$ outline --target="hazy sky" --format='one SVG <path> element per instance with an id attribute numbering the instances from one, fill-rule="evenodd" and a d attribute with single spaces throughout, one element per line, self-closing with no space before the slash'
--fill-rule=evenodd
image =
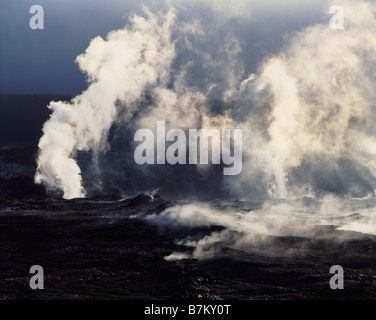
<path id="1" fill-rule="evenodd" d="M 105 37 L 109 31 L 123 27 L 127 23 L 128 15 L 133 12 L 140 12 L 141 2 L 133 0 L 113 0 L 107 1 L 89 0 L 3 0 L 0 3 L 0 21 L 2 25 L 0 29 L 0 94 L 77 94 L 86 88 L 85 79 L 74 62 L 75 58 L 87 48 L 92 38 L 98 35 Z M 242 41 L 249 63 L 247 67 L 252 71 L 263 57 L 278 50 L 283 43 L 283 35 L 293 32 L 309 24 L 325 22 L 328 18 L 329 5 L 326 0 L 316 1 L 311 0 L 307 1 L 288 0 L 282 1 L 233 1 L 182 1 L 170 1 L 178 10 L 178 17 L 183 20 L 197 18 L 206 23 L 225 16 L 230 17 L 236 34 Z M 44 9 L 45 30 L 32 30 L 28 24 L 33 15 L 29 13 L 31 5 L 42 5 Z M 154 11 L 166 7 L 166 1 L 143 1 Z"/>

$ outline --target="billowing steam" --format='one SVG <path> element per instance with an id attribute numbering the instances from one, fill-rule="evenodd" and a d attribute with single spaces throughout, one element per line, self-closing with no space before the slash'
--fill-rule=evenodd
<path id="1" fill-rule="evenodd" d="M 222 248 L 228 248 L 268 255 L 282 255 L 287 256 L 305 254 L 304 243 L 295 242 L 288 244 L 278 243 L 279 239 L 286 237 L 296 237 L 313 239 L 330 240 L 339 242 L 359 237 L 356 233 L 334 233 L 334 230 L 344 230 L 376 235 L 376 218 L 375 203 L 360 200 L 356 203 L 352 200 L 335 197 L 328 195 L 319 201 L 311 199 L 308 203 L 303 199 L 297 199 L 292 201 L 275 203 L 264 203 L 258 207 L 253 204 L 243 204 L 244 208 L 226 207 L 217 207 L 201 203 L 192 203 L 169 208 L 158 214 L 152 214 L 145 217 L 148 222 L 158 227 L 162 233 L 171 230 L 180 230 L 203 227 L 218 227 L 222 230 L 213 231 L 203 237 L 191 236 L 176 240 L 177 244 L 188 248 L 186 252 L 174 252 L 164 258 L 168 260 L 195 259 L 207 259 L 222 255 Z M 332 231 L 325 233 L 325 227 Z M 253 208 L 248 210 L 247 206 Z"/>
<path id="2" fill-rule="evenodd" d="M 74 198 L 85 197 L 85 191 L 82 185 L 81 171 L 75 159 L 78 150 L 91 150 L 98 152 L 105 150 L 107 146 L 107 137 L 118 111 L 117 106 L 124 105 L 130 113 L 137 109 L 137 103 L 146 89 L 153 86 L 156 96 L 164 96 L 159 93 L 167 86 L 169 70 L 175 55 L 174 45 L 171 39 L 171 28 L 175 18 L 174 10 L 170 10 L 164 17 L 154 15 L 146 10 L 147 18 L 143 18 L 135 15 L 131 18 L 132 26 L 109 33 L 106 40 L 99 37 L 92 40 L 85 53 L 76 58 L 80 68 L 88 77 L 90 84 L 87 90 L 69 102 L 51 102 L 49 108 L 53 110 L 52 116 L 45 124 L 43 130 L 44 134 L 39 143 L 38 169 L 35 178 L 35 182 L 45 184 L 48 189 L 55 189 L 62 190 L 65 198 L 69 199 Z M 169 103 L 164 100 L 160 103 Z"/>
<path id="3" fill-rule="evenodd" d="M 243 129 L 243 170 L 240 176 L 223 179 L 221 188 L 235 197 L 244 198 L 286 198 L 330 192 L 360 196 L 371 194 L 376 186 L 376 138 L 374 102 L 376 42 L 376 4 L 359 1 L 343 1 L 345 16 L 345 30 L 332 30 L 329 26 L 329 6 L 326 11 L 327 23 L 311 25 L 290 36 L 279 55 L 267 56 L 256 72 L 249 75 L 242 41 L 238 40 L 229 23 L 221 16 L 223 27 L 215 21 L 210 25 L 199 19 L 179 21 L 179 12 L 171 8 L 167 13 L 154 14 L 145 9 L 144 17 L 133 15 L 129 27 L 109 33 L 105 40 L 99 37 L 93 39 L 85 53 L 76 58 L 80 69 L 88 76 L 89 88 L 70 102 L 51 102 L 52 116 L 45 124 L 39 146 L 38 166 L 35 181 L 43 184 L 50 190 L 60 190 L 65 198 L 85 197 L 86 192 L 77 159 L 77 152 L 90 151 L 94 163 L 99 160 L 96 155 L 109 149 L 108 136 L 114 122 L 120 122 L 132 132 L 142 127 L 154 130 L 157 120 L 166 120 L 170 128 Z M 252 19 L 252 14 L 240 17 L 235 9 L 231 18 Z M 198 172 L 204 170 L 197 165 Z"/>
<path id="4" fill-rule="evenodd" d="M 376 27 L 375 12 L 375 4 L 357 2 L 346 2 L 344 9 L 346 13 L 346 30 L 332 30 L 326 25 L 315 25 L 307 28 L 293 37 L 287 49 L 276 56 L 270 58 L 261 66 L 259 75 L 253 80 L 256 92 L 261 99 L 265 98 L 271 110 L 266 114 L 268 123 L 267 131 L 269 138 L 259 147 L 268 160 L 266 167 L 269 167 L 275 177 L 276 195 L 282 198 L 287 196 L 286 184 L 288 171 L 301 165 L 304 161 L 313 163 L 323 156 L 332 163 L 341 159 L 349 159 L 357 165 L 367 167 L 375 177 L 376 132 L 374 126 L 375 114 L 375 74 L 376 40 L 374 31 Z"/>

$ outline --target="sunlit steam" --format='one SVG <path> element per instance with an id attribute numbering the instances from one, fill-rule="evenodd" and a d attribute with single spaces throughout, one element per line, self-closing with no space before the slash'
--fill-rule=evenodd
<path id="1" fill-rule="evenodd" d="M 157 16 L 146 10 L 147 17 L 132 16 L 132 26 L 109 33 L 105 41 L 100 36 L 92 40 L 85 53 L 77 57 L 77 62 L 81 70 L 87 75 L 90 85 L 87 90 L 69 102 L 51 102 L 49 108 L 53 110 L 52 116 L 45 124 L 43 128 L 44 134 L 39 143 L 38 169 L 35 178 L 35 182 L 45 184 L 47 188 L 61 190 L 67 199 L 85 197 L 85 192 L 82 185 L 81 171 L 75 159 L 76 152 L 80 150 L 91 150 L 98 152 L 106 149 L 108 133 L 118 112 L 117 106 L 121 105 L 129 109 L 130 115 L 137 107 L 137 102 L 147 87 L 165 87 L 168 80 L 169 68 L 173 60 L 175 52 L 174 45 L 171 40 L 171 27 L 175 18 L 174 10 L 170 10 L 165 16 Z"/>
<path id="2" fill-rule="evenodd" d="M 145 9 L 145 17 L 133 15 L 130 26 L 110 33 L 104 41 L 101 37 L 94 38 L 85 53 L 76 58 L 80 69 L 88 76 L 89 88 L 70 102 L 51 102 L 49 106 L 53 112 L 50 119 L 45 123 L 39 146 L 38 169 L 34 181 L 44 184 L 48 190 L 62 191 L 65 199 L 85 197 L 81 171 L 76 159 L 77 151 L 105 152 L 109 148 L 108 137 L 110 130 L 116 120 L 131 129 L 146 128 L 154 131 L 157 121 L 166 121 L 169 128 L 243 129 L 243 169 L 239 176 L 224 179 L 212 189 L 224 189 L 236 199 L 298 199 L 304 196 L 315 198 L 331 193 L 347 197 L 373 197 L 376 186 L 376 116 L 375 111 L 376 63 L 376 4 L 359 1 L 342 1 L 346 18 L 345 29 L 336 31 L 329 27 L 329 6 L 327 11 L 328 23 L 311 25 L 287 37 L 282 50 L 277 54 L 266 56 L 255 72 L 247 75 L 242 44 L 231 30 L 211 28 L 201 20 L 179 21 L 177 10 L 171 9 L 166 13 L 154 14 Z M 183 239 L 180 244 L 194 247 L 193 257 L 199 257 L 206 247 L 221 240 L 231 244 L 231 248 L 247 244 L 251 238 L 259 243 L 264 235 L 283 236 L 287 235 L 300 236 L 314 232 L 313 226 L 324 224 L 336 225 L 339 230 L 351 230 L 374 234 L 376 225 L 373 210 L 368 208 L 357 221 L 351 220 L 352 209 L 338 207 L 332 215 L 328 214 L 327 203 L 337 203 L 337 198 L 326 197 L 321 206 L 309 208 L 303 203 L 273 205 L 266 203 L 259 209 L 245 212 L 219 212 L 208 206 L 196 205 L 178 206 L 148 217 L 148 221 L 162 227 L 221 226 L 225 229 L 202 239 Z M 174 253 L 168 260 L 190 257 L 191 253 Z M 241 17 L 235 10 L 230 17 Z M 252 19 L 251 13 L 240 19 Z M 197 164 L 197 172 L 205 170 Z M 221 9 L 215 5 L 214 11 Z M 313 217 L 312 212 L 320 213 Z"/>

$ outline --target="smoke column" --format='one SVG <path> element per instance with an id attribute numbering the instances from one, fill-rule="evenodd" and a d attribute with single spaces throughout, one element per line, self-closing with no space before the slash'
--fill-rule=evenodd
<path id="1" fill-rule="evenodd" d="M 174 10 L 169 11 L 165 16 L 157 16 L 146 10 L 147 18 L 135 15 L 131 18 L 132 26 L 109 33 L 105 41 L 100 36 L 92 40 L 85 53 L 77 57 L 77 62 L 81 70 L 87 75 L 90 85 L 87 90 L 69 102 L 51 102 L 49 107 L 53 112 L 51 117 L 45 124 L 43 128 L 43 135 L 39 143 L 39 152 L 37 172 L 35 178 L 36 183 L 43 183 L 51 190 L 62 190 L 65 199 L 85 197 L 85 191 L 82 185 L 81 171 L 75 159 L 77 151 L 84 150 L 103 151 L 107 145 L 107 136 L 117 114 L 117 105 L 122 104 L 132 112 L 145 89 L 151 86 L 158 86 L 165 87 L 168 79 L 168 71 L 174 57 L 174 44 L 170 41 L 171 33 L 171 27 L 175 18 Z"/>
<path id="2" fill-rule="evenodd" d="M 361 1 L 342 1 L 345 14 L 345 30 L 332 30 L 329 26 L 329 6 L 323 14 L 327 16 L 327 24 L 313 24 L 294 34 L 290 34 L 279 53 L 265 56 L 256 73 L 248 74 L 243 43 L 238 39 L 228 23 L 233 16 L 221 21 L 228 29 L 218 27 L 218 21 L 211 21 L 211 25 L 201 20 L 179 21 L 176 10 L 171 9 L 165 14 L 154 14 L 145 9 L 146 17 L 133 15 L 130 26 L 110 33 L 105 40 L 99 37 L 93 39 L 85 53 L 76 58 L 78 65 L 87 76 L 90 84 L 87 90 L 69 102 L 51 102 L 52 116 L 45 124 L 39 146 L 38 168 L 34 181 L 45 184 L 48 190 L 61 190 L 67 199 L 86 196 L 76 156 L 79 151 L 105 152 L 108 147 L 108 132 L 115 121 L 122 121 L 126 126 L 152 128 L 158 120 L 168 119 L 171 128 L 243 128 L 243 170 L 241 176 L 224 180 L 224 186 L 236 197 L 259 195 L 265 193 L 267 197 L 282 198 L 305 195 L 310 192 L 339 192 L 358 195 L 372 192 L 376 185 L 375 173 L 376 137 L 374 104 L 376 41 L 375 4 Z M 227 104 L 224 111 L 213 113 L 208 104 L 210 98 L 219 98 Z M 135 117 L 146 94 L 154 101 Z M 117 116 L 124 107 L 126 111 L 120 120 Z M 240 19 L 235 10 L 231 14 Z M 214 5 L 214 12 L 221 9 Z M 252 13 L 244 19 L 252 19 Z"/>
<path id="3" fill-rule="evenodd" d="M 333 191 L 349 185 L 348 190 L 356 194 L 358 190 L 356 184 L 366 186 L 370 193 L 375 186 L 375 170 L 376 134 L 374 125 L 376 117 L 375 110 L 375 70 L 376 36 L 375 4 L 361 1 L 347 1 L 342 3 L 345 13 L 346 20 L 345 30 L 332 30 L 328 24 L 313 25 L 294 35 L 287 43 L 286 49 L 268 59 L 260 66 L 258 74 L 254 74 L 242 83 L 242 87 L 252 98 L 256 106 L 249 114 L 246 127 L 249 131 L 249 146 L 244 148 L 250 152 L 249 171 L 253 172 L 263 170 L 268 191 L 272 197 L 285 198 L 294 193 L 300 193 L 289 180 L 288 175 L 304 164 L 309 164 L 305 170 L 307 177 L 311 169 L 313 179 L 320 172 L 339 172 L 340 180 L 332 174 L 333 184 L 337 185 Z M 259 122 L 266 124 L 260 133 Z M 352 164 L 347 167 L 341 167 L 341 163 Z"/>

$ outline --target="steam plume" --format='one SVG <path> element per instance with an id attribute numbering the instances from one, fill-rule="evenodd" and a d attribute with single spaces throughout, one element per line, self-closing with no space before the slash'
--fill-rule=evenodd
<path id="1" fill-rule="evenodd" d="M 76 152 L 82 150 L 92 150 L 97 153 L 106 149 L 108 133 L 118 112 L 117 107 L 122 104 L 132 113 L 137 107 L 136 102 L 141 99 L 142 94 L 147 87 L 156 86 L 165 87 L 168 79 L 168 71 L 173 60 L 175 49 L 170 37 L 175 16 L 174 10 L 170 10 L 165 16 L 156 15 L 145 9 L 146 18 L 135 15 L 131 18 L 132 26 L 109 33 L 105 41 L 100 36 L 92 40 L 85 53 L 77 57 L 77 62 L 81 70 L 87 75 L 90 85 L 87 90 L 69 102 L 51 102 L 49 107 L 53 112 L 51 117 L 45 124 L 43 128 L 43 136 L 40 141 L 39 148 L 38 166 L 35 181 L 46 185 L 48 189 L 61 190 L 67 199 L 85 197 L 85 191 L 82 185 L 81 171 L 75 159 Z"/>
<path id="2" fill-rule="evenodd" d="M 374 102 L 376 41 L 375 3 L 351 0 L 342 2 L 346 17 L 345 30 L 332 30 L 328 23 L 312 25 L 295 34 L 290 35 L 279 53 L 267 57 L 254 74 L 246 74 L 247 62 L 244 58 L 244 44 L 238 39 L 230 21 L 232 17 L 239 17 L 239 10 L 232 11 L 229 18 L 222 21 L 228 31 L 213 19 L 210 26 L 201 19 L 179 21 L 175 10 L 171 9 L 166 13 L 153 14 L 145 8 L 145 17 L 133 15 L 130 26 L 110 33 L 105 41 L 99 37 L 93 39 L 86 52 L 76 59 L 80 69 L 88 76 L 89 88 L 70 102 L 51 102 L 52 116 L 45 124 L 39 146 L 38 168 L 34 181 L 45 184 L 49 190 L 62 190 L 64 198 L 85 197 L 80 168 L 77 163 L 77 151 L 92 151 L 94 161 L 95 155 L 108 149 L 108 134 L 115 120 L 130 128 L 137 127 L 154 128 L 156 121 L 167 119 L 171 128 L 198 128 L 214 124 L 218 128 L 242 128 L 244 139 L 243 172 L 241 176 L 225 180 L 223 186 L 229 193 L 238 197 L 268 197 L 285 198 L 329 191 L 359 196 L 372 193 L 376 185 L 376 168 L 374 158 L 376 151 L 376 139 Z M 220 98 L 225 105 L 221 110 L 215 112 L 208 101 L 213 98 Z M 146 96 L 151 99 L 145 108 L 141 108 Z M 221 6 L 214 6 L 213 10 L 217 13 Z M 329 6 L 326 13 L 329 22 Z M 245 18 L 252 19 L 252 13 Z"/>

